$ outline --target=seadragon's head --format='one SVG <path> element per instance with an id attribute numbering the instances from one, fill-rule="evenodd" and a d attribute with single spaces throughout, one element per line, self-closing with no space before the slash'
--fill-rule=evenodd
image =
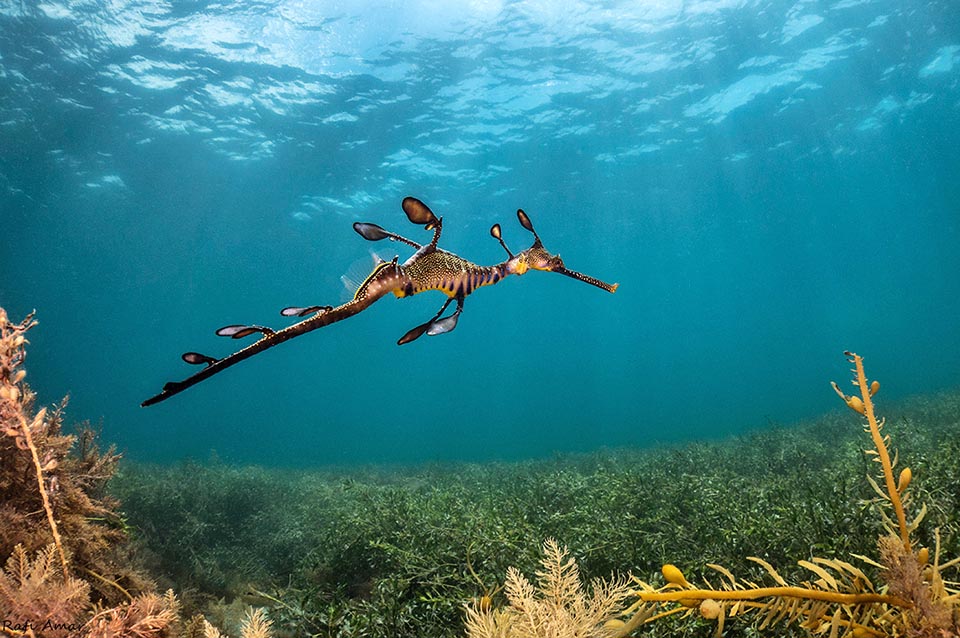
<path id="1" fill-rule="evenodd" d="M 522 226 L 534 235 L 534 242 L 531 247 L 516 254 L 511 253 L 502 239 L 500 225 L 495 223 L 490 232 L 493 237 L 497 239 L 510 256 L 507 262 L 507 269 L 510 274 L 522 275 L 529 270 L 536 270 L 559 273 L 600 288 L 614 294 L 618 287 L 617 283 L 609 284 L 590 276 L 566 268 L 563 261 L 559 255 L 554 255 L 545 249 L 528 216 L 522 209 L 518 209 L 517 216 Z"/>

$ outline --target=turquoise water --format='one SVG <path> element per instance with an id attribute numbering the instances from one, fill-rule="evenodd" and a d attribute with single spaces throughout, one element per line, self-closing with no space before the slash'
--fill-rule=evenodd
<path id="1" fill-rule="evenodd" d="M 229 461 L 297 465 L 529 458 L 563 452 L 717 437 L 819 414 L 838 405 L 827 381 L 848 378 L 843 349 L 859 351 L 889 398 L 958 385 L 960 372 L 960 6 L 955 2 L 836 1 L 806 2 L 708 0 L 648 2 L 169 2 L 7 2 L 0 7 L 0 299 L 14 319 L 37 307 L 41 324 L 32 334 L 28 377 L 44 403 L 70 393 L 70 416 L 103 422 L 104 436 L 141 461 L 217 455 Z M 456 331 L 398 347 L 395 340 L 440 308 L 440 292 L 380 301 L 365 313 L 275 348 L 151 408 L 138 406 L 165 383 L 196 371 L 178 359 L 188 349 L 223 357 L 237 344 L 213 335 L 227 323 L 288 324 L 279 308 L 342 302 L 341 276 L 376 247 L 385 258 L 411 254 L 401 245 L 368 244 L 350 229 L 354 221 L 369 221 L 424 242 L 429 235 L 408 222 L 398 206 L 404 195 L 416 195 L 445 219 L 441 246 L 484 265 L 504 258 L 487 229 L 497 221 L 514 251 L 530 244 L 514 213 L 526 209 L 547 247 L 574 269 L 621 286 L 615 296 L 555 274 L 531 273 L 470 295 Z"/>

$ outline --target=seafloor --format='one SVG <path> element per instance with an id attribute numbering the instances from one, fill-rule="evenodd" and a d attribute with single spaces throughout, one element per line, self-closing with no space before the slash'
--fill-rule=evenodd
<path id="1" fill-rule="evenodd" d="M 177 590 L 187 611 L 201 611 L 219 627 L 235 627 L 240 610 L 249 605 L 266 606 L 279 636 L 461 636 L 464 603 L 491 593 L 494 605 L 504 603 L 500 586 L 510 565 L 534 578 L 544 538 L 556 538 L 577 559 L 583 580 L 629 571 L 646 581 L 657 581 L 664 562 L 682 566 L 689 580 L 711 578 L 708 562 L 760 583 L 766 576 L 747 556 L 760 556 L 786 577 L 806 578 L 796 561 L 818 557 L 857 561 L 854 555 L 876 556 L 877 539 L 883 532 L 882 515 L 866 475 L 878 475 L 861 417 L 844 408 L 811 422 L 771 427 L 729 440 L 644 450 L 609 450 L 529 462 L 352 468 L 297 471 L 227 465 L 214 459 L 162 467 L 123 462 L 111 485 L 146 568 L 163 586 Z M 914 470 L 911 510 L 928 507 L 916 536 L 922 545 L 935 548 L 937 528 L 942 556 L 960 556 L 960 390 L 879 406 L 900 465 Z M 667 619 L 644 630 L 641 635 L 711 635 L 715 627 L 692 615 Z M 728 621 L 725 636 L 757 635 L 748 622 Z M 776 635 L 807 635 L 803 630 L 780 626 Z M 544 431 L 544 449 L 550 449 L 549 431 Z"/>
<path id="2" fill-rule="evenodd" d="M 0 635 L 53 638 L 220 638 L 464 636 L 466 618 L 472 638 L 518 638 L 704 635 L 722 631 L 726 636 L 814 634 L 940 638 L 960 636 L 960 389 L 878 406 L 886 424 L 873 416 L 877 381 L 869 382 L 856 355 L 858 397 L 839 392 L 847 406 L 811 422 L 765 428 L 734 439 L 641 450 L 611 450 L 528 462 L 297 470 L 231 466 L 215 459 L 164 466 L 125 462 L 84 423 L 72 435 L 66 430 L 64 405 L 43 408 L 25 381 L 26 334 L 35 324 L 32 314 L 15 324 L 0 307 L 0 551 Z M 629 590 L 621 578 L 633 574 Z"/>

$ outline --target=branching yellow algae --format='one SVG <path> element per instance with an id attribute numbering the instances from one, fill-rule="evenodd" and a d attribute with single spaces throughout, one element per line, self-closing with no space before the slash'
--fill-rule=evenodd
<path id="1" fill-rule="evenodd" d="M 853 366 L 855 394 L 848 396 L 833 382 L 832 387 L 847 405 L 867 419 L 864 428 L 871 436 L 874 448 L 868 451 L 881 466 L 883 488 L 872 478 L 868 477 L 880 500 L 894 511 L 895 523 L 885 516 L 889 534 L 879 538 L 879 563 L 861 556 L 856 557 L 880 568 L 884 584 L 877 588 L 863 571 L 848 562 L 837 559 L 815 558 L 797 563 L 813 575 L 802 583 L 790 584 L 767 562 L 755 557 L 748 558 L 759 565 L 777 585 L 765 586 L 737 578 L 728 570 L 718 565 L 708 565 L 720 575 L 719 586 L 696 587 L 688 583 L 679 569 L 672 565 L 665 565 L 662 571 L 667 584 L 658 588 L 638 579 L 634 593 L 638 600 L 626 613 L 650 614 L 650 607 L 669 607 L 649 619 L 654 620 L 665 611 L 698 610 L 703 617 L 718 620 L 717 633 L 721 635 L 725 618 L 752 613 L 758 619 L 761 630 L 779 623 L 796 623 L 814 633 L 860 637 L 879 636 L 958 637 L 958 591 L 948 587 L 942 576 L 945 566 L 938 563 L 939 548 L 931 566 L 927 547 L 913 552 L 911 537 L 923 516 L 925 508 L 909 524 L 905 508 L 908 503 L 912 471 L 906 467 L 894 478 L 896 455 L 891 458 L 889 437 L 882 434 L 884 422 L 876 416 L 872 398 L 880 388 L 878 381 L 868 383 L 861 356 L 846 352 Z"/>
<path id="2" fill-rule="evenodd" d="M 895 512 L 900 537 L 904 545 L 905 550 L 909 552 L 911 547 L 910 534 L 911 528 L 907 525 L 903 499 L 913 474 L 909 468 L 904 468 L 898 482 L 894 483 L 893 466 L 889 452 L 889 437 L 880 434 L 884 424 L 884 419 L 878 420 L 875 414 L 872 398 L 881 385 L 875 380 L 868 386 L 861 356 L 851 353 L 846 353 L 854 365 L 854 375 L 853 384 L 860 392 L 861 397 L 845 395 L 834 381 L 830 383 L 837 394 L 850 408 L 866 417 L 865 431 L 870 433 L 875 449 L 867 451 L 881 464 L 886 491 L 877 490 L 881 498 L 887 499 Z"/>
<path id="3" fill-rule="evenodd" d="M 878 570 L 882 582 L 875 584 L 862 569 L 845 560 L 814 557 L 796 563 L 810 575 L 800 582 L 789 583 L 771 564 L 758 557 L 747 558 L 761 567 L 772 584 L 760 584 L 738 577 L 721 565 L 707 564 L 716 574 L 715 583 L 691 584 L 677 566 L 668 563 L 661 568 L 665 584 L 659 587 L 633 577 L 635 602 L 592 635 L 614 637 L 641 634 L 643 626 L 670 615 L 699 613 L 702 618 L 717 621 L 716 636 L 722 635 L 726 618 L 751 615 L 761 633 L 778 636 L 775 626 L 791 623 L 819 636 L 865 638 L 875 637 L 960 638 L 960 584 L 943 579 L 947 569 L 959 566 L 960 558 L 940 563 L 939 532 L 933 553 L 927 547 L 915 550 L 912 536 L 926 511 L 924 506 L 911 521 L 907 514 L 913 471 L 904 467 L 895 478 L 896 454 L 891 455 L 889 437 L 882 434 L 884 422 L 876 416 L 872 399 L 879 389 L 878 381 L 868 382 L 860 355 L 846 352 L 853 366 L 855 393 L 848 396 L 833 382 L 834 390 L 849 407 L 866 418 L 864 429 L 870 434 L 874 449 L 868 451 L 881 468 L 881 482 L 867 476 L 880 502 L 886 533 L 877 540 L 878 558 L 854 555 L 856 560 Z M 492 636 L 511 637 L 530 634 L 515 633 L 509 623 L 513 611 L 473 609 L 467 612 L 474 620 L 470 638 Z M 892 518 L 884 510 L 893 512 Z"/>

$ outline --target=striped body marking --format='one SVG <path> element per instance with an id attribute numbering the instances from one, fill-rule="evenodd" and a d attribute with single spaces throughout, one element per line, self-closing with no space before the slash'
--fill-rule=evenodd
<path id="1" fill-rule="evenodd" d="M 430 290 L 438 290 L 452 298 L 465 297 L 480 287 L 496 284 L 507 275 L 506 262 L 493 266 L 480 266 L 449 252 L 437 249 L 416 259 L 412 258 L 402 266 L 402 272 L 409 281 L 406 287 L 394 291 L 397 297 L 406 297 Z"/>

